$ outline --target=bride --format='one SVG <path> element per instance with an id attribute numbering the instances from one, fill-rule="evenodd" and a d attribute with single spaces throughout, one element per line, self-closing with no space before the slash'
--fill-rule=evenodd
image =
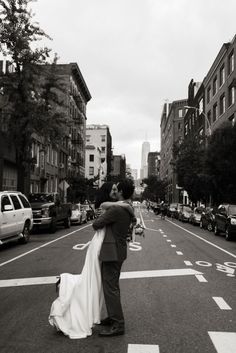
<path id="1" fill-rule="evenodd" d="M 84 266 L 80 275 L 75 275 L 67 273 L 60 274 L 59 296 L 52 304 L 49 316 L 49 323 L 67 336 L 72 339 L 77 339 L 84 338 L 92 334 L 92 328 L 94 324 L 99 324 L 101 320 L 101 310 L 103 302 L 103 296 L 99 256 L 101 247 L 105 234 L 105 228 L 97 230 L 90 243 L 86 255 Z M 112 205 L 118 205 L 127 208 L 133 216 L 132 207 L 128 204 L 120 202 L 105 202 L 108 201 L 116 201 L 117 186 L 111 182 L 108 182 L 103 184 L 99 191 L 98 197 L 95 205 L 96 209 L 100 206 L 103 212 Z"/>

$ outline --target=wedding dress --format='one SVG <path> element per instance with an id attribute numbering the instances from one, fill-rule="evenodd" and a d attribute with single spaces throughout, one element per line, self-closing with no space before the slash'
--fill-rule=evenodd
<path id="1" fill-rule="evenodd" d="M 103 296 L 99 258 L 100 249 L 105 235 L 105 228 L 104 228 L 97 231 L 91 241 L 87 250 L 84 266 L 80 275 L 75 275 L 67 273 L 60 274 L 60 279 L 59 296 L 52 304 L 49 317 L 49 323 L 59 331 L 63 332 L 67 336 L 72 339 L 77 339 L 84 338 L 92 334 L 92 328 L 95 323 L 99 324 L 101 319 L 101 311 L 103 300 Z"/>

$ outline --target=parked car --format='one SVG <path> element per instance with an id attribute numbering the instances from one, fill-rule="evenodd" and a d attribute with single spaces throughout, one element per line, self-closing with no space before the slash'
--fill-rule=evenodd
<path id="1" fill-rule="evenodd" d="M 6 243 L 17 240 L 21 243 L 28 243 L 30 236 L 30 232 L 33 226 L 33 216 L 31 207 L 29 202 L 25 195 L 19 192 L 15 191 L 1 191 L 0 194 L 0 245 Z"/>
<path id="2" fill-rule="evenodd" d="M 215 224 L 214 231 L 215 235 L 217 235 L 221 232 L 225 233 L 225 236 L 226 240 L 231 240 L 235 235 L 236 237 L 236 205 L 228 204 L 223 204 L 219 206 L 215 215 Z"/>
<path id="3" fill-rule="evenodd" d="M 214 230 L 215 222 L 215 214 L 216 210 L 217 209 L 208 207 L 202 212 L 200 222 L 200 228 L 207 229 L 208 231 L 212 231 Z"/>
<path id="4" fill-rule="evenodd" d="M 179 220 L 183 222 L 189 222 L 189 221 L 192 211 L 191 207 L 186 205 L 182 205 L 180 208 L 179 213 Z"/>
<path id="5" fill-rule="evenodd" d="M 51 233 L 55 233 L 58 224 L 64 224 L 65 228 L 70 228 L 71 222 L 70 220 L 71 216 L 71 203 L 64 203 L 61 199 L 59 194 L 53 192 L 51 193 L 34 193 L 29 195 L 29 201 L 31 205 L 33 212 L 33 222 L 34 228 L 48 228 Z"/>
<path id="6" fill-rule="evenodd" d="M 79 224 L 86 223 L 87 221 L 87 214 L 86 210 L 82 207 L 80 203 L 76 203 L 78 204 L 72 204 L 72 210 L 71 219 L 71 223 L 75 224 Z"/>
<path id="7" fill-rule="evenodd" d="M 202 207 L 195 207 L 192 212 L 189 218 L 189 223 L 192 223 L 194 225 L 198 225 L 200 224 L 202 212 L 204 211 L 204 208 Z"/>
<path id="8" fill-rule="evenodd" d="M 178 203 L 171 203 L 167 208 L 167 216 L 172 218 L 176 218 L 177 209 L 178 205 Z"/>
<path id="9" fill-rule="evenodd" d="M 94 207 L 90 204 L 84 204 L 80 206 L 87 212 L 87 220 L 91 220 L 95 219 L 95 212 Z"/>

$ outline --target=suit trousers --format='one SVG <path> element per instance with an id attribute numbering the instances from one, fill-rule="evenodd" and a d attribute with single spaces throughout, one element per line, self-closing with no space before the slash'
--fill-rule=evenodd
<path id="1" fill-rule="evenodd" d="M 113 261 L 109 262 L 102 262 L 101 267 L 102 282 L 103 286 L 104 296 L 106 306 L 108 315 L 108 317 L 115 321 L 118 325 L 123 326 L 124 324 L 124 318 L 121 303 L 120 296 L 120 292 L 119 279 L 122 265 L 123 261 L 119 262 L 120 261 Z"/>

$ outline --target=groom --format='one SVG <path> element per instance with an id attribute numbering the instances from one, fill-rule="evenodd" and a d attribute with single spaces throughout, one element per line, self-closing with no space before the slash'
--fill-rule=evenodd
<path id="1" fill-rule="evenodd" d="M 104 295 L 108 316 L 107 318 L 101 321 L 101 326 L 107 326 L 103 328 L 99 334 L 101 336 L 112 336 L 123 335 L 125 332 L 124 318 L 121 304 L 120 295 L 119 279 L 122 265 L 127 256 L 127 241 L 128 231 L 134 215 L 132 216 L 128 210 L 122 207 L 112 206 L 107 211 L 94 221 L 93 226 L 95 230 L 106 227 L 106 231 L 103 243 L 100 251 L 101 271 L 102 280 Z M 134 186 L 133 181 L 129 179 L 125 179 L 117 184 L 117 197 L 118 201 L 130 201 L 134 191 Z"/>

